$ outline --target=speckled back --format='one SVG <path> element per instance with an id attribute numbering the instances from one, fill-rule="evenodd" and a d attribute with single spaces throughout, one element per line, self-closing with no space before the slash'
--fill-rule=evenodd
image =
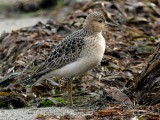
<path id="1" fill-rule="evenodd" d="M 89 32 L 84 30 L 85 29 L 81 29 L 79 30 L 74 32 L 70 35 L 65 38 L 60 44 L 58 44 L 54 51 L 53 51 L 45 62 L 45 63 L 40 66 L 39 69 L 37 69 L 36 73 L 38 73 L 38 75 L 57 69 L 71 62 L 76 60 L 76 59 L 80 57 L 80 54 L 82 50 L 85 43 L 84 38 L 90 35 L 90 33 Z"/>

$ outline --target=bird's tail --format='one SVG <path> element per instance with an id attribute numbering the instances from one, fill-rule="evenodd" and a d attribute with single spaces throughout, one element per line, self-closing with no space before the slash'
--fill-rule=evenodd
<path id="1" fill-rule="evenodd" d="M 12 85 L 10 86 L 18 84 L 25 85 L 32 85 L 38 80 L 40 76 L 36 76 L 33 74 L 31 75 L 25 74 L 21 72 L 20 72 L 16 74 L 11 73 L 13 74 L 9 75 L 2 79 L 0 79 L 0 87 L 4 86 L 3 87 L 10 85 Z"/>
<path id="2" fill-rule="evenodd" d="M 30 85 L 32 86 L 33 85 L 39 81 L 39 78 L 43 75 L 39 75 L 33 74 L 32 75 L 24 77 L 25 78 L 21 79 L 21 83 L 20 81 L 21 84 Z"/>

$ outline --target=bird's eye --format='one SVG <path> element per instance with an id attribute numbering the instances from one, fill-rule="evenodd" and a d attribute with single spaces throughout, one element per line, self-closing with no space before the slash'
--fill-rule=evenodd
<path id="1" fill-rule="evenodd" d="M 104 22 L 102 20 L 98 20 L 99 24 L 100 23 Z"/>

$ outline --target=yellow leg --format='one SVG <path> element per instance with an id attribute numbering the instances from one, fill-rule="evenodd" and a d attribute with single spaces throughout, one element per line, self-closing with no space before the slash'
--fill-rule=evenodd
<path id="1" fill-rule="evenodd" d="M 72 107 L 73 105 L 72 90 L 72 78 L 70 78 L 68 82 L 68 96 L 69 106 Z"/>

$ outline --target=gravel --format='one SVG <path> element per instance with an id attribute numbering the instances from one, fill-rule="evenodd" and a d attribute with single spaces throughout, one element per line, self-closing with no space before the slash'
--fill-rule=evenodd
<path id="1" fill-rule="evenodd" d="M 0 110 L 0 120 L 34 120 L 38 114 L 49 115 L 63 116 L 64 115 L 79 115 L 82 113 L 76 112 L 72 109 L 71 109 L 64 107 L 47 107 L 45 108 L 37 108 L 25 109 L 21 109 L 5 110 Z"/>

